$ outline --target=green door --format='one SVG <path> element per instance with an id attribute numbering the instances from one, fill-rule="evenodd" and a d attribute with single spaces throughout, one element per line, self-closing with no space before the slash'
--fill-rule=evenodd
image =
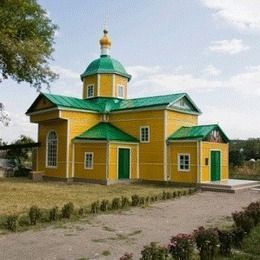
<path id="1" fill-rule="evenodd" d="M 118 178 L 121 179 L 129 179 L 130 161 L 130 149 L 120 148 L 119 149 L 118 167 Z"/>
<path id="2" fill-rule="evenodd" d="M 220 179 L 220 151 L 211 151 L 211 181 L 219 181 Z"/>

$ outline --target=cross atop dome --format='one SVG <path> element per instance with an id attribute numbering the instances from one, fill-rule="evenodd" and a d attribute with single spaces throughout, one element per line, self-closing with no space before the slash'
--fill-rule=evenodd
<path id="1" fill-rule="evenodd" d="M 109 54 L 111 46 L 111 41 L 109 37 L 108 36 L 108 30 L 106 29 L 103 30 L 104 34 L 102 38 L 101 38 L 99 42 L 100 42 L 101 50 L 101 56 L 109 56 Z"/>

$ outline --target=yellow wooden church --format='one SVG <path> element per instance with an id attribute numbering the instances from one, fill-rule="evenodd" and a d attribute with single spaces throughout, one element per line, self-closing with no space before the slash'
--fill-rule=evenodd
<path id="1" fill-rule="evenodd" d="M 128 180 L 133 180 L 191 183 L 201 183 L 228 179 L 228 138 L 218 125 L 198 125 L 198 116 L 202 113 L 187 93 L 183 93 L 128 99 L 128 82 L 132 79 L 119 61 L 112 58 L 109 53 L 111 45 L 107 30 L 104 30 L 104 36 L 100 39 L 101 53 L 99 58 L 91 62 L 80 76 L 83 83 L 83 93 L 81 98 L 42 93 L 36 99 L 26 113 L 30 118 L 31 122 L 38 124 L 38 141 L 40 145 L 37 152 L 36 171 L 42 172 L 45 178 L 53 179 L 83 181 L 107 184 Z"/>

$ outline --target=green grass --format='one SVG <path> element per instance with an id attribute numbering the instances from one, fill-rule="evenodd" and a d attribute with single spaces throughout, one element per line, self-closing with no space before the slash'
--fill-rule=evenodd
<path id="1" fill-rule="evenodd" d="M 5 179 L 0 179 L 0 216 L 12 214 L 19 214 L 27 211 L 31 206 L 36 205 L 40 208 L 45 209 L 49 209 L 55 206 L 59 206 L 61 208 L 65 203 L 72 202 L 76 208 L 89 206 L 93 201 L 105 199 L 111 200 L 116 197 L 126 196 L 130 198 L 134 194 L 145 197 L 158 194 L 164 191 L 182 190 L 186 188 L 152 184 L 117 184 L 109 186 L 81 183 L 73 183 L 71 184 L 63 182 L 34 182 L 25 178 L 7 178 Z"/>

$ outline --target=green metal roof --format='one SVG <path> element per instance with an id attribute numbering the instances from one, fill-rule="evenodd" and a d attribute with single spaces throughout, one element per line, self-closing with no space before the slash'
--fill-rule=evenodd
<path id="1" fill-rule="evenodd" d="M 125 77 L 129 80 L 131 79 L 131 75 L 128 74 L 122 64 L 118 61 L 114 59 L 107 55 L 101 55 L 101 57 L 91 62 L 86 69 L 81 75 L 81 79 L 82 79 L 87 76 L 92 75 L 99 73 L 105 73 L 112 74 L 114 73 Z"/>
<path id="2" fill-rule="evenodd" d="M 44 97 L 48 99 L 53 105 L 60 108 L 79 109 L 89 111 L 94 111 L 100 113 L 107 113 L 115 111 L 129 110 L 136 109 L 153 107 L 164 106 L 166 107 L 180 99 L 180 98 L 185 97 L 190 101 L 194 109 L 195 110 L 181 110 L 190 113 L 200 114 L 200 111 L 192 101 L 186 93 L 180 93 L 167 95 L 147 97 L 141 98 L 129 99 L 107 98 L 103 97 L 99 97 L 88 99 L 81 99 L 77 98 L 51 94 L 41 93 L 35 101 L 31 106 L 26 113 L 33 112 L 36 105 L 40 98 Z"/>
<path id="3" fill-rule="evenodd" d="M 212 131 L 216 129 L 220 131 L 221 134 L 224 141 L 228 142 L 229 140 L 228 138 L 222 130 L 217 124 L 213 124 L 211 125 L 204 125 L 189 127 L 182 127 L 168 137 L 168 140 L 188 140 L 186 139 L 193 140 L 202 140 L 206 138 Z"/>
<path id="4" fill-rule="evenodd" d="M 118 128 L 109 123 L 103 122 L 101 122 L 81 134 L 74 139 L 95 140 L 100 140 L 115 141 L 134 142 L 139 142 L 136 138 L 124 132 Z"/>

